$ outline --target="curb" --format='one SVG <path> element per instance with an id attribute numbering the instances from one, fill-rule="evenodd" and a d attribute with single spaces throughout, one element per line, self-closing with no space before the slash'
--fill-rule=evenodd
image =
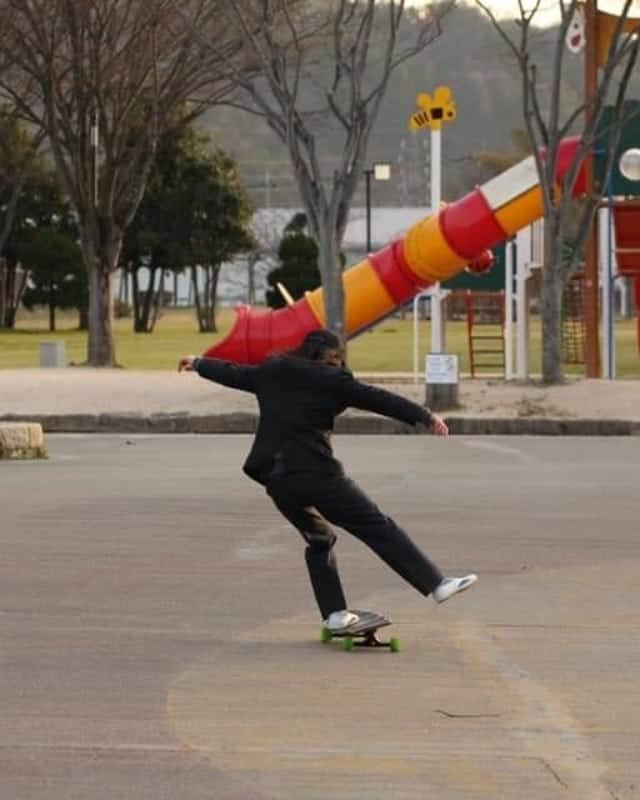
<path id="1" fill-rule="evenodd" d="M 144 415 L 107 413 L 92 415 L 7 415 L 0 418 L 3 422 L 38 422 L 46 433 L 153 433 L 246 434 L 255 433 L 257 426 L 257 416 L 249 413 L 236 413 L 198 416 L 185 413 Z M 640 420 L 530 417 L 508 418 L 445 416 L 451 433 L 457 435 L 538 436 L 640 436 Z M 384 417 L 365 415 L 347 415 L 336 419 L 335 433 L 344 434 L 398 434 L 411 435 L 418 432 L 412 427 Z"/>

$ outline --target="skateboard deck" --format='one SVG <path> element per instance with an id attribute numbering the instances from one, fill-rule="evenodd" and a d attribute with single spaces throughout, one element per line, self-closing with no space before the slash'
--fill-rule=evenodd
<path id="1" fill-rule="evenodd" d="M 357 614 L 359 618 L 354 624 L 338 631 L 333 631 L 323 626 L 321 634 L 321 641 L 327 643 L 335 638 L 343 640 L 343 646 L 345 650 L 350 651 L 357 647 L 387 647 L 392 652 L 398 652 L 400 648 L 399 640 L 394 637 L 388 640 L 381 640 L 377 638 L 376 633 L 380 628 L 388 626 L 392 624 L 391 620 L 374 612 L 353 609 L 353 613 Z"/>

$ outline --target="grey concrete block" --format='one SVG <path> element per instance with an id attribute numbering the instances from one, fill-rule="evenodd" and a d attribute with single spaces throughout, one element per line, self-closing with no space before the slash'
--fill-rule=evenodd
<path id="1" fill-rule="evenodd" d="M 66 347 L 64 342 L 60 341 L 44 341 L 40 343 L 40 366 L 45 367 L 60 368 L 67 367 Z"/>
<path id="2" fill-rule="evenodd" d="M 0 422 L 0 459 L 10 459 L 14 460 L 23 459 L 46 458 L 46 451 L 42 426 L 38 423 L 30 422 Z"/>

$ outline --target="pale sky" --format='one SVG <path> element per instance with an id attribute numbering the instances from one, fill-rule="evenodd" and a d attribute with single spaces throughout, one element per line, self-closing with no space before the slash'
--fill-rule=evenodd
<path id="1" fill-rule="evenodd" d="M 534 19 L 537 26 L 546 26 L 559 22 L 559 0 L 541 0 L 540 7 Z M 515 19 L 519 17 L 518 5 L 516 0 L 484 0 L 485 4 L 493 10 L 497 16 Z M 611 13 L 624 9 L 625 0 L 598 0 L 598 6 L 599 10 Z M 629 13 L 629 17 L 640 17 L 640 0 L 633 0 Z M 407 0 L 407 4 L 416 6 L 425 5 L 425 0 Z M 465 0 L 470 5 L 475 5 L 474 0 Z M 534 4 L 533 0 L 529 1 L 525 6 Z"/>
<path id="2" fill-rule="evenodd" d="M 535 16 L 535 21 L 536 25 L 541 27 L 556 23 L 559 19 L 558 6 L 558 0 L 541 0 L 540 7 Z M 517 3 L 512 0 L 488 0 L 485 4 L 495 12 L 497 16 L 508 18 L 517 19 L 520 15 Z M 526 3 L 525 8 L 529 5 L 534 5 L 534 3 Z M 473 0 L 468 3 L 474 5 Z"/>
<path id="3" fill-rule="evenodd" d="M 513 0 L 483 0 L 483 2 L 495 12 L 496 16 L 508 18 L 508 17 L 515 18 L 519 16 L 517 3 Z M 557 9 L 558 7 L 558 0 L 542 0 L 540 9 L 535 18 L 541 26 L 552 24 L 558 19 Z M 425 0 L 406 0 L 406 6 L 424 6 L 428 4 Z M 474 0 L 462 0 L 469 5 L 475 5 Z"/>

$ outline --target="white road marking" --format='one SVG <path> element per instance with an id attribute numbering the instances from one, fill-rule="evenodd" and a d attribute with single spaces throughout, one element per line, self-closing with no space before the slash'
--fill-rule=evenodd
<path id="1" fill-rule="evenodd" d="M 518 448 L 506 445 L 500 444 L 491 441 L 475 439 L 460 439 L 461 443 L 467 447 L 484 450 L 501 454 L 508 456 L 514 456 L 522 461 L 528 462 L 532 462 L 536 459 L 531 455 Z"/>

